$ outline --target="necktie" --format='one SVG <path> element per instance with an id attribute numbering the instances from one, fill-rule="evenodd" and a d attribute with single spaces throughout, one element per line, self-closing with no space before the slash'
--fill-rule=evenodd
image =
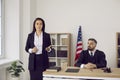
<path id="1" fill-rule="evenodd" d="M 93 57 L 93 53 L 91 51 L 91 57 Z"/>

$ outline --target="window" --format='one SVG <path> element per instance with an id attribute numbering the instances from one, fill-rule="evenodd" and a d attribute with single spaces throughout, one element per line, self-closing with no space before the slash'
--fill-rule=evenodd
<path id="1" fill-rule="evenodd" d="M 0 31 L 0 43 L 1 41 L 0 50 L 1 50 L 0 53 L 1 54 L 0 57 L 0 68 L 2 67 L 6 67 L 8 65 L 12 62 L 20 59 L 20 55 L 19 57 L 20 51 L 20 26 L 19 28 L 20 24 L 20 1 L 18 0 L 0 0 L 0 6 L 1 4 L 0 10 L 0 14 L 1 12 L 0 17 L 1 22 L 0 26 L 1 30 Z"/>
<path id="2" fill-rule="evenodd" d="M 4 32 L 3 27 L 3 20 L 4 22 L 3 14 L 4 10 L 3 9 L 3 1 L 5 0 L 0 0 L 0 58 L 2 58 L 4 54 L 3 51 L 4 51 L 4 47 L 3 43 L 4 45 L 3 38 L 3 32 L 4 34 L 3 30 Z"/>
<path id="3" fill-rule="evenodd" d="M 1 23 L 1 0 L 0 1 L 0 57 L 2 55 L 1 50 L 1 26 L 2 28 Z"/>

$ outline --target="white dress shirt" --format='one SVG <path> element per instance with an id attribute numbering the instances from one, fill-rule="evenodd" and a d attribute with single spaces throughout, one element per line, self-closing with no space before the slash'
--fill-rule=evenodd
<path id="1" fill-rule="evenodd" d="M 43 31 L 38 37 L 35 31 L 34 38 L 34 44 L 37 48 L 39 50 L 35 53 L 38 54 L 42 54 L 43 42 Z M 30 48 L 29 51 L 29 53 L 32 53 L 32 48 Z"/>
<path id="2" fill-rule="evenodd" d="M 91 55 L 91 52 L 93 53 L 92 55 L 94 56 L 96 49 L 92 51 L 91 51 L 89 50 L 89 54 Z M 80 68 L 84 68 L 84 65 L 86 64 L 81 64 Z"/>

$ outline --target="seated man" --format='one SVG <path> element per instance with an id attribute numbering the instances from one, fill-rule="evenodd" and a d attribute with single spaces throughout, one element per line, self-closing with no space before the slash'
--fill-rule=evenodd
<path id="1" fill-rule="evenodd" d="M 80 54 L 80 56 L 76 64 L 77 67 L 85 68 L 89 69 L 100 68 L 106 67 L 107 64 L 106 59 L 104 52 L 103 52 L 99 50 L 95 49 L 97 44 L 97 41 L 95 39 L 91 38 L 89 39 L 88 40 L 88 49 L 87 50 L 83 50 Z"/>

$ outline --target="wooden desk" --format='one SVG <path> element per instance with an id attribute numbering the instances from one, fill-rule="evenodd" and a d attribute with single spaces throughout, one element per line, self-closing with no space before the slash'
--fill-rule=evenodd
<path id="1" fill-rule="evenodd" d="M 87 69 L 80 69 L 78 73 L 64 72 L 67 70 L 65 69 L 60 70 L 62 71 L 56 72 L 47 72 L 47 71 L 43 73 L 44 79 L 45 80 L 49 80 L 47 79 L 51 80 L 50 79 L 52 80 L 54 80 L 52 79 L 55 78 L 57 79 L 54 79 L 55 80 L 59 79 L 57 80 L 65 80 L 63 79 L 67 80 L 65 79 L 72 80 L 70 79 L 75 80 L 76 80 L 80 79 L 78 80 L 83 79 L 81 80 L 86 79 L 97 79 L 112 80 L 120 80 L 120 68 L 114 68 L 110 70 L 113 72 L 111 73 L 104 73 L 102 69 L 95 69 L 91 70 Z M 75 68 L 75 69 L 78 67 L 67 67 L 70 68 Z"/>

